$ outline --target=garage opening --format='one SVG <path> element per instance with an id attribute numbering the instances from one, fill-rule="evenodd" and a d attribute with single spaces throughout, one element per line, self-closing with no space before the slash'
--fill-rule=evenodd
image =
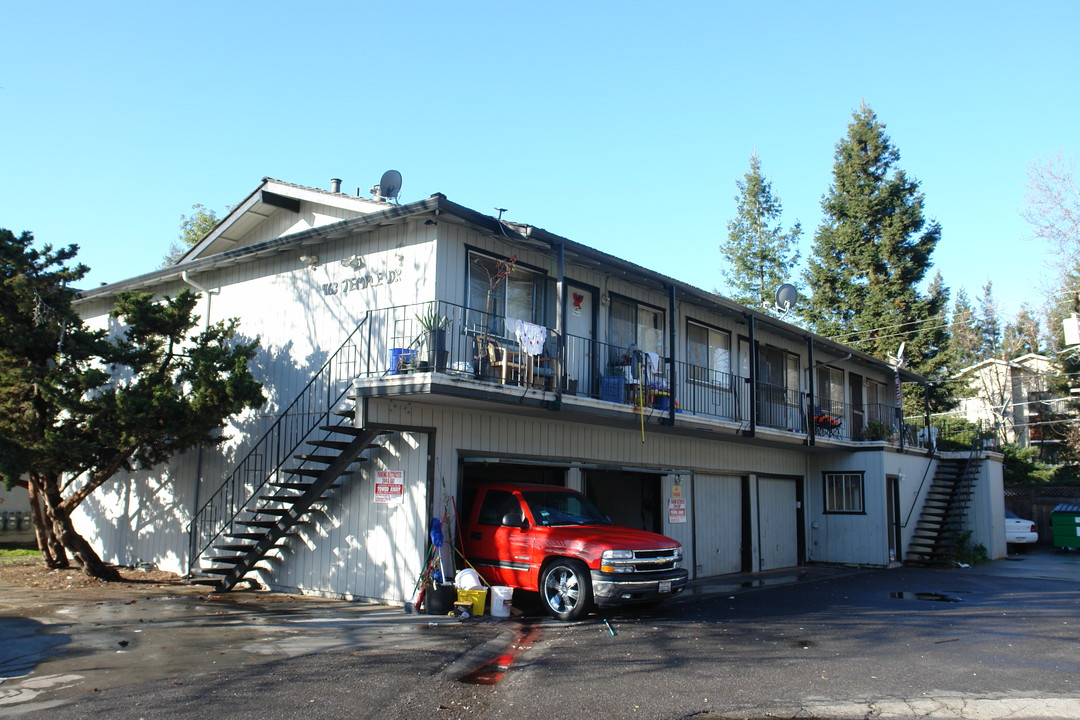
<path id="1" fill-rule="evenodd" d="M 585 471 L 585 493 L 594 504 L 609 516 L 617 524 L 663 534 L 663 523 L 662 476 L 657 474 L 615 470 L 590 470 Z"/>
<path id="2" fill-rule="evenodd" d="M 470 482 L 481 481 L 522 482 L 566 486 L 566 467 L 551 467 L 533 464 L 515 464 L 511 462 L 473 462 L 465 461 L 462 478 L 466 485 Z"/>

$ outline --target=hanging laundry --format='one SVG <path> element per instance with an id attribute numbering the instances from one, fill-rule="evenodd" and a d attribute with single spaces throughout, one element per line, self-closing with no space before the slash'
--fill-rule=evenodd
<path id="1" fill-rule="evenodd" d="M 530 356 L 537 356 L 543 353 L 548 333 L 546 327 L 521 320 L 506 318 L 507 327 L 515 336 L 523 352 Z"/>

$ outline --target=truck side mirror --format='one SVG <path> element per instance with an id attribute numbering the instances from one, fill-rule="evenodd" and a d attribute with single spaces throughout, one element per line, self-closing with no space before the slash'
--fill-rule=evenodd
<path id="1" fill-rule="evenodd" d="M 517 512 L 510 512 L 503 516 L 501 523 L 503 527 L 516 527 L 522 529 L 527 529 L 527 524 L 521 513 Z"/>

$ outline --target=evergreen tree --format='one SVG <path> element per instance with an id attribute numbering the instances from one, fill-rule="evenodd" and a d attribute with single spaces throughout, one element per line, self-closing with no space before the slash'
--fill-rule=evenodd
<path id="1" fill-rule="evenodd" d="M 942 232 L 938 223 L 924 220 L 924 197 L 918 183 L 897 166 L 900 156 L 873 110 L 864 104 L 854 114 L 846 136 L 836 146 L 832 185 L 822 201 L 824 218 L 816 233 L 805 277 L 812 296 L 804 315 L 815 331 L 884 359 L 896 353 L 901 341 L 906 344 L 905 356 L 910 368 L 921 373 L 943 366 L 935 359 L 945 348 L 944 316 L 948 292 L 923 293 L 918 289 L 931 264 L 931 257 Z"/>
<path id="2" fill-rule="evenodd" d="M 1013 359 L 1031 353 L 1042 353 L 1042 331 L 1039 321 L 1031 309 L 1027 304 L 1023 304 L 1012 322 L 1006 324 L 1003 333 L 1002 346 L 1007 359 Z"/>
<path id="3" fill-rule="evenodd" d="M 950 361 L 949 374 L 954 374 L 962 369 L 978 362 L 984 358 L 982 350 L 982 338 L 977 328 L 975 311 L 972 306 L 965 290 L 962 288 L 957 291 L 950 319 Z"/>
<path id="4" fill-rule="evenodd" d="M 798 222 L 786 233 L 781 226 L 782 205 L 780 199 L 773 195 L 771 184 L 762 173 L 760 160 L 755 150 L 750 159 L 750 169 L 737 184 L 737 216 L 728 223 L 728 238 L 719 246 L 725 263 L 722 273 L 727 285 L 727 296 L 745 305 L 758 308 L 772 303 L 776 288 L 787 281 L 799 257 L 798 246 L 801 228 Z"/>
<path id="5" fill-rule="evenodd" d="M 1002 329 L 999 317 L 998 304 L 992 293 L 992 282 L 988 281 L 983 288 L 983 293 L 979 305 L 977 326 L 982 338 L 982 359 L 997 358 L 1002 355 Z"/>
<path id="6" fill-rule="evenodd" d="M 196 333 L 199 318 L 193 312 L 198 297 L 186 289 L 174 298 L 157 298 L 142 292 L 119 293 L 112 316 L 122 331 L 112 336 L 86 327 L 72 306 L 76 293 L 70 286 L 89 271 L 84 265 L 69 266 L 77 247 L 35 249 L 32 234 L 0 230 L 0 409 L 0 476 L 8 486 L 19 485 L 28 488 L 39 547 L 48 566 L 68 567 L 69 555 L 89 575 L 107 580 L 118 577 L 74 527 L 70 515 L 84 500 L 123 469 L 148 468 L 201 443 L 219 443 L 227 417 L 263 403 L 261 387 L 248 370 L 258 343 L 237 341 L 237 320 L 218 323 Z"/>

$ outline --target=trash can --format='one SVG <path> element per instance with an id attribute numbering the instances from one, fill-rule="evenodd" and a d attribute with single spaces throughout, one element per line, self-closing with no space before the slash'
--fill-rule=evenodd
<path id="1" fill-rule="evenodd" d="M 1063 548 L 1080 548 L 1080 505 L 1060 504 L 1051 511 L 1051 527 L 1053 546 Z"/>

